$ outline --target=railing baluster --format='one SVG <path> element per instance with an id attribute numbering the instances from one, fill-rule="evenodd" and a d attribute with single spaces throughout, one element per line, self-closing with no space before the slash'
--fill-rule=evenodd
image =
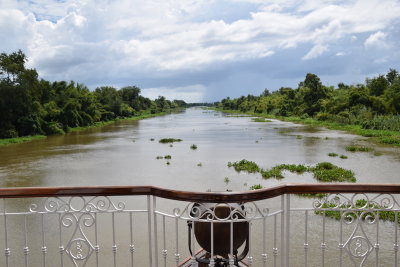
<path id="1" fill-rule="evenodd" d="M 285 199 L 283 194 L 281 197 L 281 212 L 282 210 L 281 217 L 281 265 L 282 267 L 286 266 L 285 263 L 285 255 L 286 251 L 285 246 L 285 209 Z"/>
<path id="2" fill-rule="evenodd" d="M 194 232 L 195 234 L 195 223 L 193 219 L 192 221 L 192 230 L 190 234 L 191 234 L 192 249 L 192 253 L 191 257 L 192 257 L 191 261 L 193 266 L 196 266 L 197 262 L 196 257 L 196 245 L 195 247 L 196 242 Z"/>
<path id="3" fill-rule="evenodd" d="M 323 211 L 323 215 L 322 232 L 322 240 L 321 244 L 322 258 L 321 266 L 324 267 L 325 265 L 325 253 L 326 245 L 325 241 L 326 235 L 325 231 L 326 217 L 326 213 L 327 212 Z"/>
<path id="4" fill-rule="evenodd" d="M 306 210 L 305 213 L 305 238 L 304 245 L 305 261 L 305 267 L 309 266 L 308 265 L 308 250 L 309 246 L 308 241 L 308 210 Z"/>
<path id="5" fill-rule="evenodd" d="M 376 267 L 380 266 L 379 265 L 379 250 L 380 246 L 379 241 L 379 211 L 376 212 L 376 218 L 375 216 L 376 222 L 376 242 L 374 246 L 374 247 L 376 254 Z"/>
<path id="6" fill-rule="evenodd" d="M 94 224 L 95 230 L 94 228 L 95 232 L 95 244 L 94 249 L 95 247 L 96 262 L 96 266 L 98 267 L 99 265 L 99 256 L 100 248 L 98 242 L 98 229 L 97 224 L 98 226 L 97 222 L 98 224 L 97 217 L 97 212 L 94 213 L 95 222 L 95 226 Z"/>
<path id="7" fill-rule="evenodd" d="M 130 246 L 131 262 L 131 267 L 135 266 L 134 265 L 134 257 L 133 255 L 135 251 L 135 248 L 133 242 L 133 221 L 132 214 L 133 216 L 132 212 L 129 212 L 130 224 Z"/>
<path id="8" fill-rule="evenodd" d="M 231 220 L 230 225 L 230 250 L 229 261 L 229 265 L 230 267 L 234 267 L 234 262 L 233 245 L 233 220 Z"/>
<path id="9" fill-rule="evenodd" d="M 162 253 L 164 261 L 164 267 L 168 266 L 167 265 L 167 256 L 166 239 L 166 232 L 165 219 L 165 215 L 163 215 L 162 217 L 163 221 L 162 219 L 163 225 L 163 248 Z"/>
<path id="10" fill-rule="evenodd" d="M 148 250 L 149 256 L 149 266 L 152 267 L 153 267 L 152 254 L 153 256 L 152 249 L 152 236 L 151 231 L 152 233 L 151 220 L 152 213 L 151 210 L 151 204 L 150 195 L 147 195 L 147 204 L 148 222 L 148 241 L 149 247 L 148 245 L 149 252 Z"/>
<path id="11" fill-rule="evenodd" d="M 113 255 L 114 267 L 118 266 L 117 265 L 117 260 L 116 256 L 117 250 L 116 240 L 115 233 L 115 212 L 112 212 L 112 234 L 113 242 L 112 249 Z"/>
<path id="12" fill-rule="evenodd" d="M 214 259 L 214 221 L 213 223 L 214 215 L 211 221 L 211 232 L 210 230 L 211 238 L 211 247 L 210 258 L 210 262 L 209 266 L 212 267 L 214 267 L 215 264 Z"/>
<path id="13" fill-rule="evenodd" d="M 248 265 L 251 266 L 252 266 L 253 262 L 252 251 L 252 240 L 251 235 L 252 221 L 250 221 L 248 222 L 249 230 L 248 228 L 249 232 L 249 250 L 247 260 L 248 258 Z"/>
<path id="14" fill-rule="evenodd" d="M 263 238 L 262 236 L 263 240 L 262 239 L 263 243 L 263 252 L 261 256 L 262 256 L 263 264 L 264 267 L 266 267 L 267 261 L 267 254 L 266 250 L 267 252 L 266 245 L 266 217 L 263 217 Z"/>
<path id="15" fill-rule="evenodd" d="M 59 213 L 59 219 L 58 217 L 59 221 L 59 248 L 60 258 L 60 262 L 61 266 L 64 266 L 63 261 L 64 248 L 62 242 L 62 222 L 61 213 Z"/>
<path id="16" fill-rule="evenodd" d="M 291 196 L 290 194 L 286 194 L 286 243 L 286 251 L 285 249 L 286 257 L 286 266 L 289 267 L 290 265 L 289 261 L 290 251 L 290 196 Z"/>
<path id="17" fill-rule="evenodd" d="M 8 246 L 8 238 L 7 221 L 6 203 L 6 201 L 7 200 L 3 199 L 3 209 L 4 227 L 4 235 L 5 247 L 4 251 L 5 255 L 5 261 L 6 267 L 9 267 L 9 258 L 11 254 L 11 251 L 9 247 Z"/>
<path id="18" fill-rule="evenodd" d="M 343 213 L 344 212 L 340 211 L 340 224 L 339 235 L 340 233 L 339 242 L 339 261 L 340 267 L 342 267 L 343 263 L 343 251 L 344 247 L 343 240 Z"/>
<path id="19" fill-rule="evenodd" d="M 41 222 L 42 238 L 42 247 L 43 263 L 43 267 L 46 267 L 46 259 L 47 249 L 45 241 L 45 237 L 44 224 L 44 215 L 45 214 L 41 213 Z"/>
<path id="20" fill-rule="evenodd" d="M 394 266 L 397 267 L 398 265 L 397 261 L 398 261 L 398 243 L 398 212 L 395 212 L 395 222 L 394 226 L 395 230 L 394 239 L 394 250 L 395 262 Z"/>
<path id="21" fill-rule="evenodd" d="M 157 197 L 153 196 L 153 206 L 152 208 L 154 229 L 154 248 L 155 246 L 154 253 L 154 258 L 155 266 L 158 266 L 158 233 L 157 222 L 156 205 L 156 198 Z"/>
<path id="22" fill-rule="evenodd" d="M 274 263 L 274 267 L 277 267 L 277 258 L 278 254 L 277 241 L 277 215 L 274 215 L 274 240 L 273 251 Z"/>
<path id="23" fill-rule="evenodd" d="M 179 230 L 178 227 L 178 217 L 176 217 L 175 220 L 175 237 L 176 235 L 175 244 L 175 257 L 176 265 L 179 266 L 180 255 L 179 252 L 179 247 L 178 230 Z"/>

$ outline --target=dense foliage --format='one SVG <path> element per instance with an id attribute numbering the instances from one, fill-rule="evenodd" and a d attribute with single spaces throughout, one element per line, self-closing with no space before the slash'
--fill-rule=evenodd
<path id="1" fill-rule="evenodd" d="M 339 83 L 336 89 L 332 86 L 324 86 L 317 75 L 308 73 L 303 81 L 295 89 L 284 87 L 272 93 L 265 89 L 263 93 L 259 96 L 247 95 L 234 99 L 226 98 L 219 102 L 215 103 L 217 107 L 226 110 L 234 110 L 262 114 L 260 113 L 282 116 L 296 116 L 304 118 L 313 117 L 319 120 L 331 121 L 346 124 L 353 124 L 360 125 L 365 129 L 372 129 L 400 131 L 400 74 L 395 70 L 391 68 L 386 75 L 382 75 L 372 78 L 367 78 L 365 84 L 347 85 Z"/>
<path id="2" fill-rule="evenodd" d="M 140 88 L 133 86 L 128 86 L 118 90 L 114 87 L 106 86 L 98 87 L 92 92 L 84 85 L 72 81 L 68 82 L 62 81 L 50 82 L 39 78 L 36 69 L 27 69 L 25 65 L 27 58 L 21 50 L 10 54 L 0 53 L 0 138 L 11 138 L 21 136 L 44 134 L 62 134 L 71 127 L 88 126 L 98 122 L 112 120 L 117 118 L 137 116 L 146 113 L 158 113 L 185 106 L 185 102 L 181 100 L 168 101 L 162 95 L 153 101 L 140 95 Z"/>

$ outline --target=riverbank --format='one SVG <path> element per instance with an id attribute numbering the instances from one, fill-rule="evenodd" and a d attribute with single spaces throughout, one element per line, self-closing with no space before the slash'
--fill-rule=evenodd
<path id="1" fill-rule="evenodd" d="M 269 114 L 263 114 L 248 112 L 243 112 L 236 110 L 227 110 L 216 108 L 210 108 L 210 109 L 226 113 L 235 114 L 244 114 L 250 116 L 272 119 L 278 119 L 278 120 L 291 122 L 318 127 L 323 127 L 327 128 L 331 130 L 339 130 L 343 131 L 360 136 L 367 137 L 369 141 L 377 143 L 382 144 L 393 146 L 400 147 L 400 132 L 396 131 L 383 130 L 363 129 L 360 125 L 344 124 L 339 123 L 335 122 L 326 121 L 322 121 L 311 118 L 304 118 L 293 116 L 286 117 L 280 116 L 276 116 Z"/>
<path id="2" fill-rule="evenodd" d="M 88 129 L 100 127 L 108 125 L 114 123 L 118 121 L 135 121 L 149 118 L 162 116 L 167 115 L 173 113 L 182 111 L 184 109 L 177 109 L 179 110 L 174 110 L 166 112 L 155 113 L 153 114 L 149 113 L 145 113 L 140 115 L 127 118 L 118 118 L 113 120 L 97 122 L 93 124 L 88 126 L 80 127 L 69 128 L 67 132 L 67 133 L 72 132 L 77 132 L 82 131 Z M 10 145 L 23 143 L 28 142 L 35 140 L 47 138 L 47 136 L 43 135 L 36 135 L 34 136 L 28 136 L 18 137 L 14 138 L 0 139 L 0 147 Z"/>

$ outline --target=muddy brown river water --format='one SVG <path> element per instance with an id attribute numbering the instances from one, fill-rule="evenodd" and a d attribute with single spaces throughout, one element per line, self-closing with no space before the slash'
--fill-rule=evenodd
<path id="1" fill-rule="evenodd" d="M 283 183 L 316 183 L 311 174 L 300 175 L 284 172 L 285 180 L 263 180 L 260 174 L 236 173 L 232 168 L 227 168 L 227 163 L 244 159 L 253 161 L 263 168 L 270 168 L 281 163 L 314 165 L 320 162 L 327 161 L 354 172 L 358 183 L 398 183 L 400 179 L 400 149 L 381 146 L 369 143 L 364 138 L 338 131 L 316 128 L 274 120 L 270 122 L 253 122 L 250 117 L 243 117 L 197 108 L 191 108 L 181 113 L 137 121 L 120 121 L 107 126 L 72 133 L 62 136 L 55 136 L 22 144 L 0 147 L 0 187 L 63 186 L 108 185 L 153 185 L 166 188 L 194 191 L 224 191 L 228 189 L 235 191 L 248 190 L 251 185 L 258 184 L 267 187 Z M 355 153 L 347 152 L 344 147 L 356 144 L 374 148 L 371 152 Z M 183 140 L 172 145 L 158 143 L 160 138 L 179 138 Z M 38 256 L 32 257 L 31 266 L 41 266 L 41 257 L 39 252 Z M 295 198 L 293 205 L 305 205 L 309 200 Z M 17 209 L 28 203 L 22 201 L 11 203 L 12 208 Z M 348 159 L 327 156 L 331 152 L 348 156 Z M 393 233 L 382 231 L 382 239 L 390 238 Z M 170 160 L 156 158 L 156 156 L 172 155 Z M 165 210 L 174 208 L 168 204 L 161 204 Z M 146 266 L 147 262 L 138 260 L 138 266 Z M 192 144 L 198 145 L 196 150 L 191 149 Z M 41 242 L 33 237 L 32 243 Z M 32 221 L 31 225 L 37 226 L 38 222 Z M 146 238 L 139 233 L 136 238 Z M 297 242 L 302 245 L 302 236 Z M 0 266 L 4 266 L 0 257 Z M 106 230 L 104 235 L 111 235 Z M 227 183 L 225 177 L 230 178 Z"/>

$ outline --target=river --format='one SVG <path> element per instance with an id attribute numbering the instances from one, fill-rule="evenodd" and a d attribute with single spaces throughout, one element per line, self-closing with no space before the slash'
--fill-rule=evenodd
<path id="1" fill-rule="evenodd" d="M 260 174 L 237 173 L 233 168 L 228 168 L 227 163 L 245 159 L 253 161 L 263 168 L 270 168 L 281 163 L 314 165 L 320 162 L 327 161 L 354 172 L 358 183 L 398 183 L 400 170 L 400 149 L 368 143 L 364 138 L 339 131 L 335 131 L 274 120 L 267 122 L 254 122 L 251 117 L 224 114 L 219 112 L 197 108 L 190 108 L 183 112 L 139 121 L 120 121 L 106 126 L 60 136 L 54 136 L 22 144 L 0 147 L 0 187 L 61 186 L 112 185 L 153 185 L 167 188 L 194 191 L 224 191 L 228 189 L 234 191 L 248 190 L 251 185 L 258 184 L 267 187 L 283 183 L 317 183 L 310 173 L 299 175 L 286 172 L 283 180 L 263 180 Z M 356 144 L 373 148 L 372 152 L 347 152 L 344 147 Z M 178 138 L 183 140 L 170 145 L 157 142 L 162 138 Z M 347 159 L 327 156 L 330 152 L 346 155 Z M 171 159 L 156 159 L 156 157 L 170 155 Z M 194 150 L 190 147 L 194 144 L 198 147 Z M 307 200 L 296 200 L 297 204 Z M 388 238 L 392 234 L 386 233 Z"/>

